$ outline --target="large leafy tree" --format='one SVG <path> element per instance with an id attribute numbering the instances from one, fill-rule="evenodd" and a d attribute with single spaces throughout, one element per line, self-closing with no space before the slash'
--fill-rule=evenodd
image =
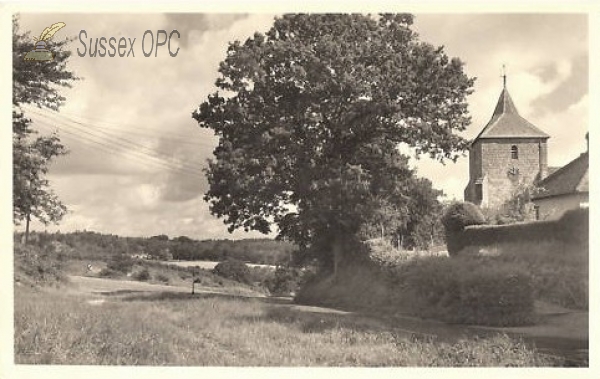
<path id="1" fill-rule="evenodd" d="M 387 14 L 378 16 L 329 14 L 292 14 L 278 18 L 266 34 L 256 33 L 243 44 L 237 41 L 229 45 L 226 58 L 220 65 L 217 86 L 222 91 L 210 95 L 193 114 L 200 126 L 212 129 L 221 138 L 207 172 L 210 187 L 205 196 L 212 213 L 224 219 L 231 231 L 238 228 L 268 233 L 272 224 L 278 225 L 279 237 L 289 238 L 303 247 L 317 247 L 323 259 L 331 262 L 335 273 L 353 237 L 378 208 L 390 203 L 390 197 L 404 195 L 415 175 L 407 166 L 407 159 L 398 152 L 398 144 L 406 144 L 414 148 L 417 154 L 427 154 L 440 160 L 456 158 L 466 145 L 466 141 L 454 132 L 464 130 L 469 122 L 466 97 L 472 90 L 474 80 L 464 75 L 462 62 L 457 58 L 450 59 L 441 48 L 422 42 L 411 28 L 413 16 L 404 14 Z"/>
<path id="2" fill-rule="evenodd" d="M 443 234 L 443 228 L 441 221 L 443 207 L 438 198 L 443 195 L 442 191 L 433 189 L 431 181 L 422 177 L 413 182 L 410 192 L 410 201 L 408 202 L 407 221 L 402 227 L 397 230 L 400 242 L 403 247 L 425 249 L 434 243 L 440 242 L 440 238 Z"/>
<path id="3" fill-rule="evenodd" d="M 46 175 L 52 159 L 67 152 L 56 135 L 41 136 L 33 129 L 31 120 L 26 117 L 21 106 L 25 104 L 56 110 L 64 103 L 65 99 L 59 92 L 59 88 L 69 86 L 77 78 L 65 67 L 71 52 L 64 49 L 69 40 L 52 42 L 52 50 L 56 53 L 53 61 L 24 61 L 23 56 L 35 48 L 35 42 L 29 32 L 23 33 L 19 30 L 18 17 L 13 17 L 13 188 L 13 220 L 16 225 L 26 221 L 26 240 L 29 232 L 29 224 L 33 216 L 44 223 L 58 222 L 66 212 L 66 208 L 50 188 Z"/>

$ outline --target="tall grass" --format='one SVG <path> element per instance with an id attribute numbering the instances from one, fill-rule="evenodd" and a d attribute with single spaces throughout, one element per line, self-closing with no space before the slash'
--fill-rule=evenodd
<path id="1" fill-rule="evenodd" d="M 387 325 L 370 323 L 343 315 L 304 313 L 284 305 L 265 303 L 259 300 L 223 296 L 178 294 L 139 295 L 110 299 L 99 305 L 88 304 L 85 297 L 51 291 L 37 291 L 27 288 L 17 288 L 15 307 L 15 361 L 19 364 L 68 364 L 246 366 L 540 366 L 560 364 L 537 353 L 521 343 L 502 336 L 476 340 L 463 340 L 452 344 L 414 338 Z"/>

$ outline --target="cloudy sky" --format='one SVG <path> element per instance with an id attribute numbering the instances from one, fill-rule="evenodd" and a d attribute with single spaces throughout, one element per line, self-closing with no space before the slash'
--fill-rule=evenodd
<path id="1" fill-rule="evenodd" d="M 59 158 L 51 168 L 50 178 L 53 188 L 71 211 L 57 227 L 48 227 L 49 231 L 60 230 L 64 232 L 84 229 L 129 236 L 184 235 L 199 239 L 257 237 L 261 235 L 238 232 L 230 235 L 222 221 L 211 216 L 202 198 L 207 186 L 202 170 L 216 145 L 216 139 L 209 130 L 200 130 L 190 113 L 213 91 L 219 62 L 223 60 L 228 43 L 235 40 L 244 40 L 256 31 L 267 32 L 276 14 L 31 14 L 23 13 L 20 28 L 38 34 L 49 24 L 61 21 L 67 24 L 54 38 L 75 37 L 84 29 L 88 38 L 135 37 L 135 57 L 79 57 L 75 50 L 84 50 L 78 39 L 71 46 L 75 52 L 68 66 L 82 79 L 64 93 L 68 100 L 59 114 L 35 109 L 28 113 L 33 119 L 38 130 L 44 133 L 56 131 L 70 151 L 69 155 Z M 502 64 L 506 65 L 509 91 L 521 115 L 549 134 L 549 164 L 554 167 L 564 165 L 585 150 L 585 134 L 588 128 L 588 23 L 586 15 L 534 14 L 416 14 L 415 27 L 424 41 L 445 46 L 446 52 L 465 61 L 467 75 L 477 77 L 475 93 L 468 99 L 473 122 L 464 135 L 473 138 L 489 120 L 502 88 Z M 468 161 L 466 157 L 453 164 L 442 165 L 425 158 L 415 162 L 419 175 L 427 177 L 450 198 L 460 199 L 468 178 Z M 162 47 L 157 56 L 143 57 L 141 46 L 144 30 L 179 30 L 181 38 L 171 46 L 171 50 L 181 49 L 176 57 L 169 56 L 166 46 Z M 34 223 L 34 229 L 43 230 L 43 226 Z"/>

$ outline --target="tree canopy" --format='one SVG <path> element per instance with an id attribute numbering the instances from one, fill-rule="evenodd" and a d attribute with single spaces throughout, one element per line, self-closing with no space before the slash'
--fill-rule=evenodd
<path id="1" fill-rule="evenodd" d="M 71 53 L 63 49 L 69 40 L 52 42 L 52 49 L 56 55 L 51 61 L 24 61 L 23 56 L 35 48 L 35 43 L 28 32 L 24 33 L 20 32 L 18 18 L 13 16 L 13 186 L 13 222 L 18 225 L 25 219 L 27 223 L 27 230 L 32 216 L 44 223 L 59 221 L 66 212 L 66 208 L 50 188 L 46 177 L 51 159 L 66 153 L 66 149 L 61 143 L 57 135 L 37 136 L 37 132 L 32 128 L 31 121 L 25 115 L 20 105 L 29 104 L 56 110 L 64 103 L 65 99 L 59 92 L 60 87 L 69 86 L 76 78 L 73 73 L 66 68 L 66 63 Z"/>
<path id="2" fill-rule="evenodd" d="M 278 225 L 279 237 L 291 239 L 302 247 L 310 247 L 324 240 L 323 252 L 333 252 L 335 268 L 348 237 L 354 236 L 380 206 L 393 203 L 398 211 L 407 212 L 409 206 L 399 209 L 399 199 L 409 201 L 407 189 L 414 185 L 415 173 L 408 167 L 408 158 L 399 153 L 398 146 L 403 143 L 415 149 L 416 155 L 427 154 L 438 160 L 455 159 L 466 146 L 466 141 L 454 132 L 465 130 L 470 120 L 467 111 L 466 96 L 471 93 L 474 80 L 463 74 L 463 63 L 457 58 L 449 58 L 442 49 L 421 41 L 411 28 L 413 16 L 405 14 L 386 14 L 378 16 L 347 14 L 290 14 L 276 19 L 272 28 L 265 34 L 257 33 L 243 43 L 236 41 L 230 44 L 225 60 L 220 64 L 216 86 L 221 90 L 209 95 L 193 114 L 201 127 L 211 128 L 220 139 L 206 173 L 210 187 L 205 197 L 213 214 L 223 218 L 231 231 L 240 228 L 268 233 L 273 224 Z"/>

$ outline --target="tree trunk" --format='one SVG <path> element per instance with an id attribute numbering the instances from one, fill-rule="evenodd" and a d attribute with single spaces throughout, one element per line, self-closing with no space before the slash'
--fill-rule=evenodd
<path id="1" fill-rule="evenodd" d="M 30 222 L 30 213 L 28 213 L 26 217 L 26 222 L 25 239 L 25 244 L 27 245 L 29 240 L 29 236 Z"/>
<path id="2" fill-rule="evenodd" d="M 344 246 L 344 238 L 340 234 L 336 234 L 334 238 L 332 246 L 333 256 L 333 275 L 335 279 L 338 275 L 340 264 L 341 264 Z"/>

